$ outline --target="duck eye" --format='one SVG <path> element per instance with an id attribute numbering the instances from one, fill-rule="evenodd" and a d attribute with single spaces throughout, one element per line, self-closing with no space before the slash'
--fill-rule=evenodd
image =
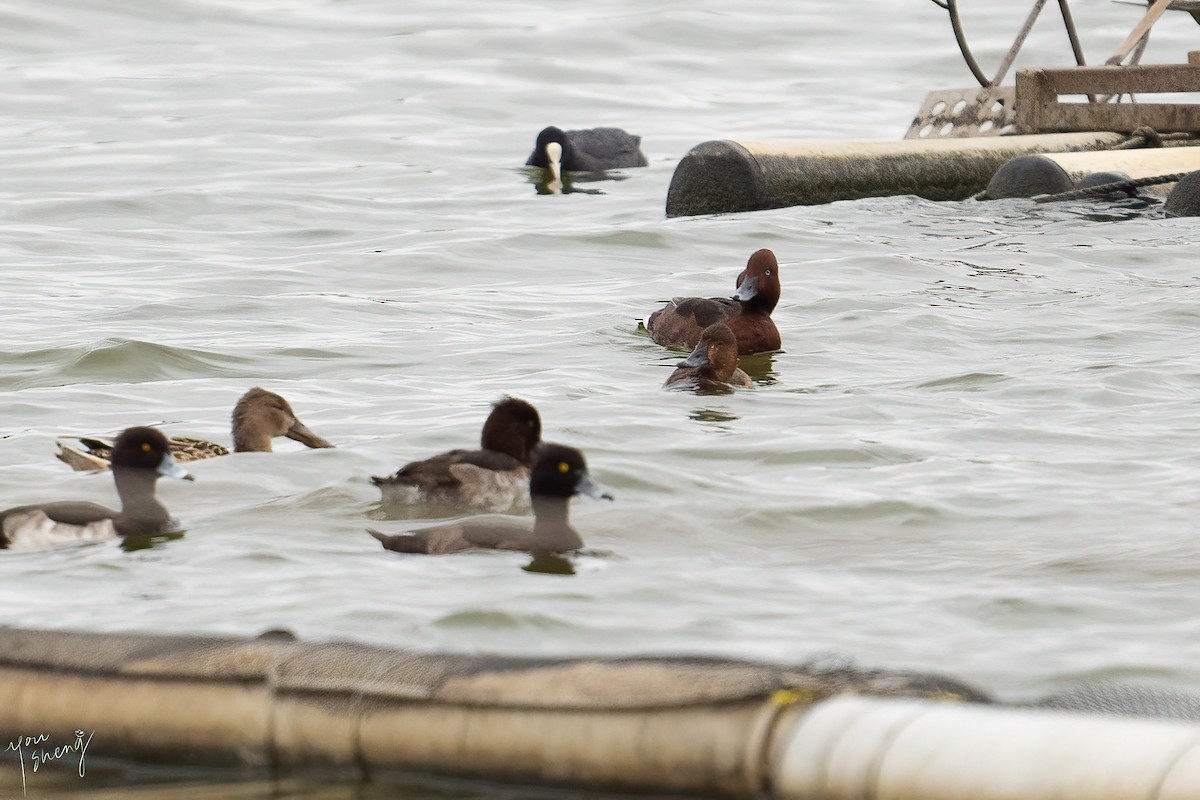
<path id="1" fill-rule="evenodd" d="M 558 467 L 559 472 L 565 474 L 570 471 L 570 465 L 565 462 L 559 462 Z"/>
<path id="2" fill-rule="evenodd" d="M 772 273 L 773 272 L 769 269 L 765 271 L 765 275 L 770 276 Z"/>
<path id="3" fill-rule="evenodd" d="M 143 442 L 141 445 L 141 451 L 148 453 L 152 451 L 152 447 L 149 443 Z"/>

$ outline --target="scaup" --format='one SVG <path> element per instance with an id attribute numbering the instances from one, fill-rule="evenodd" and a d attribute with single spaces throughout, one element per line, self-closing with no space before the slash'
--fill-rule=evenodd
<path id="1" fill-rule="evenodd" d="M 409 463 L 391 476 L 371 478 L 380 487 L 384 504 L 427 503 L 450 506 L 469 512 L 504 511 L 527 492 L 530 472 L 541 437 L 541 422 L 537 410 L 527 401 L 509 397 L 495 404 L 482 429 L 480 450 L 455 449 L 421 461 Z"/>
<path id="2" fill-rule="evenodd" d="M 760 249 L 750 256 L 746 267 L 737 278 L 737 292 L 730 298 L 675 298 L 647 319 L 647 328 L 654 342 L 668 347 L 695 348 L 705 328 L 717 322 L 724 322 L 737 338 L 739 355 L 775 351 L 781 348 L 780 334 L 770 315 L 779 301 L 781 289 L 779 267 L 775 254 L 770 249 Z"/>
<path id="3" fill-rule="evenodd" d="M 276 393 L 255 386 L 238 400 L 232 414 L 232 436 L 235 452 L 272 452 L 272 438 L 282 436 L 301 442 L 311 448 L 334 448 L 333 444 L 315 434 L 297 418 L 288 401 Z M 84 445 L 86 452 L 59 440 L 57 457 L 75 469 L 84 471 L 106 469 L 113 450 L 112 440 L 100 437 L 80 437 L 77 441 Z M 186 437 L 169 437 L 168 442 L 173 458 L 182 463 L 227 455 L 231 451 L 216 442 Z"/>
<path id="4" fill-rule="evenodd" d="M 118 435 L 112 450 L 112 473 L 122 508 L 118 511 L 95 503 L 83 501 L 63 501 L 19 506 L 0 512 L 0 548 L 28 550 L 41 549 L 63 544 L 102 541 L 135 534 L 152 535 L 180 530 L 179 524 L 155 497 L 156 480 L 162 475 L 188 480 L 194 480 L 170 455 L 167 438 L 160 432 L 150 427 L 132 427 Z"/>
<path id="5" fill-rule="evenodd" d="M 568 502 L 576 493 L 611 500 L 612 496 L 590 479 L 584 457 L 578 449 L 547 443 L 540 448 L 530 477 L 529 492 L 535 519 L 531 530 L 526 522 L 507 517 L 477 518 L 421 530 L 409 534 L 389 535 L 373 530 L 368 530 L 386 549 L 404 553 L 445 554 L 474 549 L 495 549 L 523 551 L 542 554 L 568 552 L 583 548 L 583 542 L 577 531 L 569 524 Z"/>
<path id="6" fill-rule="evenodd" d="M 648 166 L 648 162 L 640 149 L 640 137 L 618 128 L 607 127 L 565 131 L 551 125 L 538 134 L 534 148 L 525 165 L 549 169 L 554 180 L 561 180 L 561 172 L 595 172 L 619 168 Z"/>
<path id="7" fill-rule="evenodd" d="M 707 389 L 750 388 L 754 386 L 750 378 L 737 364 L 737 339 L 726 324 L 718 322 L 704 329 L 697 345 L 688 358 L 680 362 L 673 374 L 664 382 L 664 388 L 688 389 L 693 388 Z"/>

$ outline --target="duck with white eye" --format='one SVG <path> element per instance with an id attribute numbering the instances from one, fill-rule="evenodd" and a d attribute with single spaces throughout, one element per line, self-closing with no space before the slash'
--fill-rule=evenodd
<path id="1" fill-rule="evenodd" d="M 523 551 L 538 554 L 565 553 L 581 549 L 584 543 L 577 531 L 569 524 L 568 501 L 579 493 L 598 499 L 613 499 L 609 493 L 590 478 L 583 454 L 575 448 L 547 443 L 541 446 L 530 477 L 530 497 L 535 519 L 532 529 L 526 522 L 503 516 L 486 516 L 470 518 L 456 523 L 418 530 L 407 534 L 390 535 L 371 529 L 367 530 L 387 549 L 403 553 L 444 554 L 480 549 Z"/>
<path id="2" fill-rule="evenodd" d="M 21 550 L 42 550 L 64 545 L 100 542 L 132 535 L 153 535 L 180 531 L 181 525 L 155 497 L 156 482 L 161 475 L 191 481 L 193 477 L 177 464 L 170 454 L 167 438 L 159 431 L 145 426 L 125 429 L 116 439 L 112 453 L 112 473 L 121 504 L 120 511 L 88 501 L 59 501 L 17 506 L 0 512 L 0 549 Z"/>

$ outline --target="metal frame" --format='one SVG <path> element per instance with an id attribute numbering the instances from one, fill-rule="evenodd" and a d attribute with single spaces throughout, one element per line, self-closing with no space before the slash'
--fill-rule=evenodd
<path id="1" fill-rule="evenodd" d="M 1018 70 L 1015 88 L 1001 86 L 1026 39 L 1049 0 L 1036 0 L 994 75 L 989 79 L 968 46 L 956 0 L 931 0 L 948 12 L 959 50 L 982 89 L 948 90 L 930 92 L 904 138 L 942 138 L 996 135 L 1013 132 L 1026 133 L 1099 130 L 1130 131 L 1146 126 L 1165 132 L 1200 132 L 1200 106 L 1176 104 L 1113 103 L 1138 92 L 1200 92 L 1200 53 L 1190 54 L 1190 64 L 1139 67 L 1153 25 L 1169 9 L 1189 12 L 1200 24 L 1200 0 L 1122 0 L 1147 5 L 1146 13 L 1104 65 L 1088 68 L 1068 0 L 1056 0 L 1077 66 L 1073 68 Z M 1087 103 L 1060 103 L 1059 95 L 1084 95 Z"/>

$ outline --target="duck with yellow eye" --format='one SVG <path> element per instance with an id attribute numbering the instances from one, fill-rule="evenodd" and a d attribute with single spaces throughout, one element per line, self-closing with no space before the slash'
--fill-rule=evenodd
<path id="1" fill-rule="evenodd" d="M 540 447 L 530 477 L 530 496 L 534 517 L 532 529 L 523 521 L 503 516 L 487 516 L 473 517 L 456 523 L 423 529 L 407 534 L 389 535 L 373 530 L 368 530 L 386 549 L 404 553 L 445 554 L 474 549 L 514 550 L 541 554 L 571 552 L 583 547 L 583 540 L 569 522 L 568 504 L 573 495 L 584 494 L 597 499 L 613 500 L 612 496 L 590 478 L 583 454 L 575 448 L 546 443 Z"/>
<path id="2" fill-rule="evenodd" d="M 60 501 L 20 506 L 0 511 L 0 549 L 39 550 L 67 544 L 94 543 L 133 535 L 150 536 L 181 531 L 181 525 L 154 496 L 158 477 L 165 476 L 191 481 L 193 477 L 176 463 L 170 452 L 167 437 L 153 428 L 134 427 L 126 430 L 117 437 L 112 450 L 111 469 L 121 503 L 119 511 L 92 502 L 78 501 Z"/>

